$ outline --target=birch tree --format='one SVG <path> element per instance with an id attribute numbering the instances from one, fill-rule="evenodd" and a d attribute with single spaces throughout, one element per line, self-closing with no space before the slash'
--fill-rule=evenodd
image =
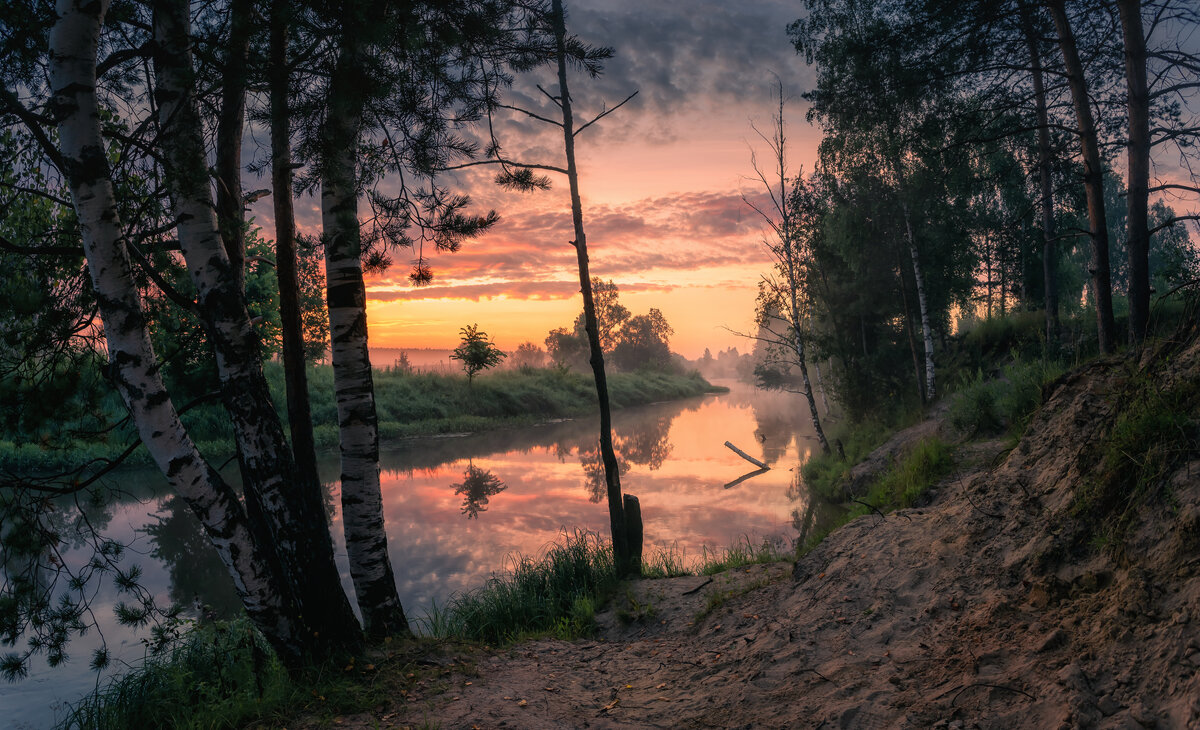
<path id="1" fill-rule="evenodd" d="M 320 491 L 295 479 L 295 465 L 271 400 L 238 274 L 220 234 L 206 160 L 201 123 L 195 97 L 187 0 L 168 0 L 155 7 L 155 93 L 167 178 L 181 249 L 197 299 L 197 310 L 215 355 L 225 408 L 231 419 L 245 486 L 247 508 L 251 518 L 264 523 L 304 615 L 332 642 L 353 641 L 357 630 L 338 577 Z"/>
<path id="2" fill-rule="evenodd" d="M 83 239 L 83 244 L 105 331 L 114 379 L 144 444 L 171 485 L 195 513 L 226 566 L 247 611 L 284 660 L 295 666 L 306 654 L 311 639 L 291 598 L 295 594 L 274 568 L 280 556 L 273 554 L 263 532 L 254 528 L 232 490 L 202 458 L 184 428 L 161 379 L 129 263 L 99 123 L 99 108 L 96 92 L 96 55 L 108 1 L 59 0 L 56 6 L 57 19 L 50 38 L 50 75 L 52 109 L 62 149 L 50 152 L 67 178 Z"/>
<path id="3" fill-rule="evenodd" d="M 339 424 L 341 464 L 341 503 L 346 545 L 357 601 L 369 635 L 411 634 L 398 594 L 388 553 L 380 484 L 378 425 L 367 339 L 366 294 L 361 258 L 363 250 L 358 213 L 358 154 L 368 83 L 363 69 L 368 51 L 360 35 L 372 21 L 368 3 L 345 3 L 341 37 L 328 92 L 321 165 L 321 203 L 332 355 Z"/>

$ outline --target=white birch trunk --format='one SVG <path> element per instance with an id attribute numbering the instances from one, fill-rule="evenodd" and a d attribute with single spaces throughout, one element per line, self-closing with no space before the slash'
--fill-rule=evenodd
<path id="1" fill-rule="evenodd" d="M 358 70 L 359 61 L 351 27 L 346 28 L 347 39 L 331 81 L 324 139 L 326 148 L 322 168 L 322 223 L 324 232 L 328 304 L 335 388 L 339 421 L 341 468 L 341 504 L 346 546 L 357 600 L 367 632 L 373 636 L 408 635 L 410 631 L 397 591 L 388 553 L 380 480 L 377 417 L 368 347 L 365 286 L 361 262 L 361 235 L 357 212 L 356 165 L 365 91 Z"/>
<path id="2" fill-rule="evenodd" d="M 170 484 L 196 514 L 230 574 L 247 612 L 285 660 L 298 657 L 300 641 L 280 584 L 253 533 L 233 491 L 203 459 L 180 421 L 158 369 L 125 245 L 99 123 L 95 69 L 99 34 L 108 1 L 60 0 L 55 7 L 58 17 L 50 38 L 52 109 L 57 121 L 62 154 L 67 163 L 66 175 L 79 222 L 88 266 L 100 310 L 114 379 L 143 443 Z"/>
<path id="3" fill-rule="evenodd" d="M 932 402 L 936 393 L 936 376 L 935 372 L 933 340 L 928 306 L 925 285 L 908 206 L 905 202 L 902 206 L 905 220 L 906 232 L 917 291 L 924 343 L 925 357 L 926 399 Z"/>
<path id="4" fill-rule="evenodd" d="M 195 82 L 190 45 L 188 0 L 169 0 L 156 4 L 154 27 L 157 51 L 154 61 L 156 80 L 155 91 L 167 169 L 167 180 L 181 248 L 197 298 L 197 307 L 215 355 L 225 408 L 231 419 L 243 476 L 248 514 L 253 524 L 262 524 L 285 572 L 287 587 L 320 644 L 344 646 L 358 643 L 352 610 L 340 586 L 319 486 L 295 478 L 295 467 L 263 373 L 258 342 L 246 306 L 239 269 L 232 264 L 220 233 L 207 164 L 201 120 L 193 92 Z"/>
<path id="5" fill-rule="evenodd" d="M 827 394 L 823 384 L 823 379 L 819 361 L 814 361 L 814 366 L 816 374 L 817 386 L 821 397 L 822 405 L 827 416 L 830 414 L 830 407 L 827 398 Z"/>

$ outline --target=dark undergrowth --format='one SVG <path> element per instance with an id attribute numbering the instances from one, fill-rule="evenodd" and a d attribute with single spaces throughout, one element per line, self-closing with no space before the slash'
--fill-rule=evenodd
<path id="1" fill-rule="evenodd" d="M 1200 384 L 1193 378 L 1182 378 L 1167 387 L 1148 373 L 1140 372 L 1131 377 L 1113 399 L 1117 412 L 1110 428 L 1092 447 L 1092 462 L 1098 464 L 1076 490 L 1071 510 L 1085 528 L 1083 537 L 1117 557 L 1125 551 L 1128 531 L 1143 507 L 1151 503 L 1174 505 L 1170 478 L 1182 464 L 1200 455 Z"/>

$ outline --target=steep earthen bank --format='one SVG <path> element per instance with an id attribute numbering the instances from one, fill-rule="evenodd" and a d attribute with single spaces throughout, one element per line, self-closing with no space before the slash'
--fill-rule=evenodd
<path id="1" fill-rule="evenodd" d="M 1180 394 L 1200 377 L 1200 345 L 1194 337 L 1186 344 L 1160 347 L 1138 361 L 1112 360 L 1095 363 L 1054 383 L 1017 447 L 1008 453 L 1000 442 L 963 446 L 958 471 L 934 487 L 928 506 L 856 519 L 794 565 L 781 564 L 730 571 L 707 584 L 699 577 L 637 582 L 601 620 L 603 639 L 570 642 L 542 640 L 472 657 L 475 670 L 465 674 L 448 668 L 435 692 L 414 692 L 368 716 L 339 718 L 343 726 L 401 726 L 428 723 L 445 728 L 681 727 L 972 728 L 1200 728 L 1200 461 L 1192 433 L 1143 505 L 1134 504 L 1118 544 L 1105 543 L 1100 514 L 1080 507 L 1080 490 L 1103 481 L 1103 446 L 1117 418 L 1149 384 L 1159 393 Z"/>

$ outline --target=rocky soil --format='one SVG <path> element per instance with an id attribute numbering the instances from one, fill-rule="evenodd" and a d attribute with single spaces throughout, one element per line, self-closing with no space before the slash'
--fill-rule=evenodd
<path id="1" fill-rule="evenodd" d="M 1111 423 L 1127 381 L 1143 368 L 1162 384 L 1200 376 L 1200 345 L 1147 355 L 1143 362 L 1099 362 L 1056 383 L 1017 447 L 1007 452 L 1001 442 L 965 445 L 959 451 L 960 470 L 935 486 L 928 506 L 853 520 L 797 563 L 757 566 L 714 576 L 636 582 L 601 619 L 601 638 L 569 642 L 541 639 L 475 658 L 472 672 L 448 671 L 438 693 L 408 697 L 367 716 L 337 718 L 342 726 L 387 727 L 434 725 L 445 728 L 763 728 L 1200 728 L 1200 461 L 1193 449 L 1168 479 L 1170 499 L 1156 499 L 1139 512 L 1120 551 L 1078 541 L 1090 529 L 1070 509 L 1076 490 L 1097 467 L 1094 445 Z"/>

